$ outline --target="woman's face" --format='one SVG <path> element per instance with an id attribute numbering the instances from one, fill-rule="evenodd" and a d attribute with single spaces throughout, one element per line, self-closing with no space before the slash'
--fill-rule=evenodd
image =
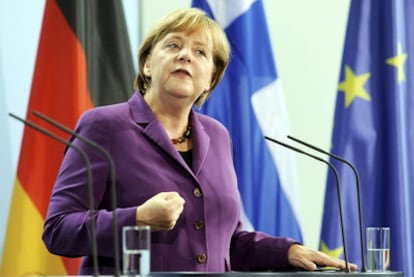
<path id="1" fill-rule="evenodd" d="M 214 67 L 213 58 L 213 47 L 211 35 L 207 32 L 198 31 L 191 33 L 177 32 L 168 34 L 156 44 L 147 58 L 144 67 L 144 74 L 151 79 L 151 85 L 150 92 L 156 94 L 160 97 L 171 101 L 171 98 L 189 100 L 189 103 L 193 103 L 204 91 L 209 90 Z"/>

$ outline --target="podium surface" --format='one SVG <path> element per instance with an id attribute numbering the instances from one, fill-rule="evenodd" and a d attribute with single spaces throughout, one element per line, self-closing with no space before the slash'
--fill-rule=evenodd
<path id="1" fill-rule="evenodd" d="M 205 277 L 245 277 L 249 276 L 254 277 L 318 277 L 322 276 L 333 277 L 403 277 L 403 272 L 395 272 L 391 271 L 383 272 L 354 272 L 332 271 L 300 271 L 296 272 L 238 272 L 216 273 L 189 272 L 154 272 L 150 273 L 150 276 L 157 277 L 176 277 L 181 276 L 188 277 L 192 276 Z"/>

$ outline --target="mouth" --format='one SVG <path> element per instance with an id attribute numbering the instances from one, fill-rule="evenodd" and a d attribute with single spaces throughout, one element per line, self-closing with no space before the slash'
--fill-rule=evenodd
<path id="1" fill-rule="evenodd" d="M 178 69 L 176 70 L 175 71 L 174 69 L 173 74 L 184 75 L 191 77 L 192 77 L 191 73 L 188 71 L 184 69 Z"/>

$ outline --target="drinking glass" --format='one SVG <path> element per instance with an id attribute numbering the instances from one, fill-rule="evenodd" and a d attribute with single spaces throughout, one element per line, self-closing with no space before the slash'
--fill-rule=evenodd
<path id="1" fill-rule="evenodd" d="M 124 226 L 122 232 L 123 258 L 123 274 L 130 276 L 138 276 L 143 277 L 149 275 L 150 271 L 150 250 L 151 238 L 150 240 L 151 233 L 150 226 Z"/>
<path id="2" fill-rule="evenodd" d="M 369 227 L 366 229 L 367 249 L 367 270 L 370 272 L 382 272 L 386 271 L 390 269 L 390 227 Z"/>

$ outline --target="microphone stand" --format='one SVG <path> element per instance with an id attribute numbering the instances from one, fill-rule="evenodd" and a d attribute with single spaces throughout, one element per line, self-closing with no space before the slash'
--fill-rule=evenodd
<path id="1" fill-rule="evenodd" d="M 358 206 L 359 224 L 360 241 L 362 265 L 361 272 L 367 272 L 366 264 L 365 259 L 364 243 L 363 230 L 362 208 L 360 179 L 359 174 L 356 168 L 352 163 L 345 159 L 339 156 L 324 150 L 301 140 L 288 135 L 287 137 L 292 140 L 297 142 L 310 148 L 327 155 L 344 163 L 348 165 L 352 170 L 354 174 L 356 179 L 357 195 Z"/>
<path id="2" fill-rule="evenodd" d="M 116 210 L 117 206 L 116 185 L 116 173 L 114 163 L 112 158 L 108 151 L 101 146 L 95 142 L 87 138 L 82 136 L 63 125 L 48 117 L 36 111 L 32 112 L 37 116 L 51 124 L 56 127 L 66 132 L 79 139 L 83 142 L 102 153 L 107 160 L 109 165 L 110 170 L 111 182 L 111 189 L 112 191 L 111 196 L 113 220 L 112 219 L 113 227 L 113 235 L 114 251 L 115 273 L 115 277 L 120 277 L 120 266 L 119 247 L 119 243 L 117 217 Z"/>
<path id="3" fill-rule="evenodd" d="M 88 186 L 88 192 L 90 220 L 90 226 L 92 242 L 93 268 L 94 268 L 93 272 L 93 276 L 95 277 L 99 276 L 98 263 L 97 245 L 96 234 L 96 227 L 94 217 L 94 203 L 92 181 L 92 175 L 91 170 L 90 161 L 85 151 L 70 142 L 69 142 L 47 130 L 32 122 L 19 117 L 9 112 L 9 116 L 10 116 L 22 122 L 26 125 L 44 134 L 49 137 L 54 139 L 77 151 L 81 156 L 84 160 L 86 165 L 87 170 Z"/>
<path id="4" fill-rule="evenodd" d="M 313 155 L 304 151 L 287 144 L 271 138 L 266 136 L 264 138 L 268 140 L 283 146 L 290 149 L 307 156 L 320 161 L 328 165 L 334 173 L 336 178 L 337 193 L 339 208 L 342 237 L 344 251 L 345 269 L 346 272 L 350 272 L 348 256 L 347 253 L 346 242 L 344 226 L 343 216 L 342 205 L 340 187 L 339 183 L 340 185 L 339 175 L 335 167 L 329 162 L 319 157 Z"/>

